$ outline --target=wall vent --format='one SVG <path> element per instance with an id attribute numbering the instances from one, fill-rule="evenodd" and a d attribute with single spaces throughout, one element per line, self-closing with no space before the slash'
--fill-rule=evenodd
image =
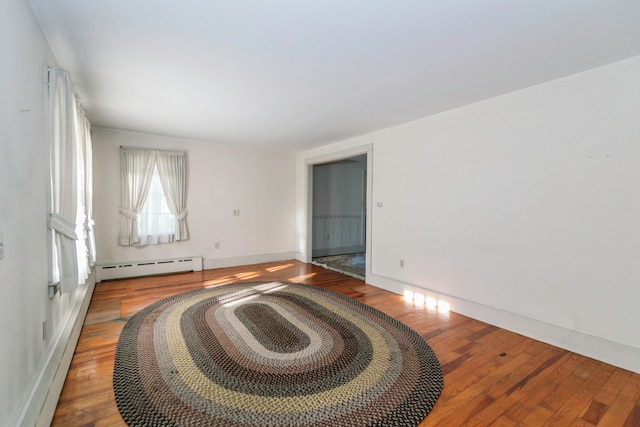
<path id="1" fill-rule="evenodd" d="M 203 260 L 200 255 L 195 257 L 191 257 L 145 261 L 99 264 L 96 267 L 96 279 L 98 282 L 108 280 L 154 275 L 184 272 L 195 271 L 202 271 Z"/>

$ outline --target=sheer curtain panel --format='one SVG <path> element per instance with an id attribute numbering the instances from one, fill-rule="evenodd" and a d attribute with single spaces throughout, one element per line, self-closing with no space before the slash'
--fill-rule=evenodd
<path id="1" fill-rule="evenodd" d="M 85 195 L 86 217 L 85 227 L 87 238 L 88 262 L 89 266 L 93 266 L 96 261 L 96 249 L 94 228 L 93 209 L 93 164 L 92 143 L 90 122 L 84 116 L 83 124 L 84 128 L 85 142 Z"/>
<path id="2" fill-rule="evenodd" d="M 121 205 L 119 211 L 121 215 L 120 225 L 119 244 L 127 246 L 132 245 L 139 242 L 138 225 L 138 217 L 146 200 L 150 185 L 155 163 L 155 152 L 151 150 L 130 148 L 121 148 L 120 153 L 121 175 Z"/>
<path id="3" fill-rule="evenodd" d="M 175 218 L 175 233 L 174 240 L 188 240 L 188 231 L 186 221 L 187 212 L 186 205 L 186 157 L 184 152 L 173 152 L 159 151 L 157 157 L 157 166 L 160 179 L 169 209 Z"/>
<path id="4" fill-rule="evenodd" d="M 59 284 L 62 293 L 71 292 L 86 281 L 90 272 L 90 265 L 95 258 L 95 247 L 93 234 L 92 205 L 92 162 L 91 129 L 82 107 L 73 90 L 69 73 L 63 70 L 46 66 L 47 137 L 49 164 L 49 217 L 48 224 L 51 231 L 50 246 L 50 284 Z"/>
<path id="5" fill-rule="evenodd" d="M 76 221 L 76 234 L 78 238 L 76 241 L 76 258 L 78 269 L 78 284 L 84 284 L 89 275 L 89 269 L 87 244 L 88 234 L 86 230 L 87 217 L 86 194 L 86 180 L 87 176 L 86 163 L 86 141 L 87 137 L 86 132 L 84 112 L 76 96 L 74 97 L 74 115 L 75 141 L 77 157 L 75 165 L 77 173 L 77 177 L 76 192 L 77 196 Z"/>
<path id="6" fill-rule="evenodd" d="M 75 129 L 74 97 L 69 75 L 66 71 L 58 69 L 49 69 L 48 106 L 50 141 L 50 163 L 51 209 L 49 216 L 49 227 L 53 230 L 52 255 L 52 283 L 58 282 L 62 292 L 70 292 L 78 286 L 78 272 L 76 243 L 78 236 L 76 232 L 77 200 L 77 151 Z"/>

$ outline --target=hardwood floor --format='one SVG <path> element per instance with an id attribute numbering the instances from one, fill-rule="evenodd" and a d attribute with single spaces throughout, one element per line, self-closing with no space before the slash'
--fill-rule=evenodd
<path id="1" fill-rule="evenodd" d="M 442 364 L 445 375 L 445 385 L 437 404 L 420 426 L 620 426 L 625 427 L 640 426 L 640 375 L 539 342 L 452 312 L 443 312 L 406 302 L 403 297 L 366 284 L 359 280 L 309 264 L 290 261 L 174 275 L 105 282 L 97 285 L 72 363 L 53 420 L 52 426 L 125 426 L 114 400 L 112 378 L 115 350 L 119 334 L 128 318 L 151 303 L 187 290 L 228 282 L 274 280 L 309 283 L 338 291 L 389 314 L 413 328 L 428 341 Z"/>

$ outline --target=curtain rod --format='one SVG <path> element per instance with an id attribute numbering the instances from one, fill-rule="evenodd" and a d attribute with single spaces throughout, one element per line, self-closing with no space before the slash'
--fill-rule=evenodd
<path id="1" fill-rule="evenodd" d="M 44 84 L 48 86 L 50 81 L 50 73 L 57 70 L 61 71 L 65 73 L 70 76 L 69 72 L 67 70 L 57 67 L 52 66 L 45 63 L 44 68 Z"/>
<path id="2" fill-rule="evenodd" d="M 126 146 L 120 145 L 120 149 L 142 150 L 151 151 L 161 151 L 166 152 L 181 153 L 185 153 L 188 151 L 184 150 L 176 150 L 164 149 L 148 148 L 140 147 Z"/>

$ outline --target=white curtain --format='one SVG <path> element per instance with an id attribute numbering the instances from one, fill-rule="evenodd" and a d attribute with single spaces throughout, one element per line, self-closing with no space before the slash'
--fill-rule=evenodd
<path id="1" fill-rule="evenodd" d="M 86 134 L 85 117 L 84 112 L 78 100 L 74 96 L 74 115 L 75 137 L 77 160 L 76 164 L 77 172 L 77 203 L 76 226 L 76 234 L 78 238 L 76 241 L 76 250 L 78 270 L 78 284 L 84 284 L 89 275 L 89 269 L 87 241 L 88 237 L 86 226 L 87 219 L 86 186 L 87 171 L 86 168 Z"/>
<path id="2" fill-rule="evenodd" d="M 86 242 L 88 253 L 88 260 L 89 266 L 93 266 L 96 261 L 96 249 L 94 229 L 93 210 L 93 166 L 92 161 L 93 157 L 92 150 L 92 144 L 90 123 L 85 116 L 83 121 L 85 142 L 85 197 L 86 219 L 85 224 Z"/>
<path id="3" fill-rule="evenodd" d="M 120 148 L 121 176 L 121 201 L 120 212 L 121 216 L 120 225 L 119 244 L 127 246 L 135 244 L 139 241 L 138 230 L 138 216 L 145 202 L 151 181 L 152 176 L 155 163 L 155 152 L 151 150 L 128 148 Z"/>
<path id="4" fill-rule="evenodd" d="M 89 122 L 79 101 L 73 91 L 70 76 L 66 71 L 47 66 L 47 132 L 49 148 L 49 227 L 51 231 L 51 266 L 50 279 L 52 284 L 58 283 L 62 293 L 70 292 L 86 282 L 90 272 L 90 266 L 95 260 L 95 244 L 93 240 L 92 201 L 92 151 Z"/>
<path id="5" fill-rule="evenodd" d="M 175 218 L 175 231 L 174 240 L 188 240 L 188 231 L 186 221 L 187 212 L 186 205 L 186 157 L 184 152 L 175 152 L 159 151 L 157 155 L 157 167 L 159 176 L 169 209 Z"/>
<path id="6" fill-rule="evenodd" d="M 188 239 L 186 199 L 186 153 L 182 151 L 168 151 L 137 148 L 121 147 L 121 205 L 120 209 L 121 223 L 119 241 L 119 245 L 143 245 L 164 243 Z"/>
<path id="7" fill-rule="evenodd" d="M 76 244 L 78 237 L 76 230 L 77 210 L 77 153 L 74 104 L 75 100 L 69 74 L 61 69 L 50 69 L 49 73 L 48 102 L 48 110 L 50 141 L 50 170 L 51 210 L 49 214 L 49 227 L 53 230 L 52 255 L 52 283 L 59 282 L 61 292 L 69 292 L 75 289 L 79 283 Z"/>

